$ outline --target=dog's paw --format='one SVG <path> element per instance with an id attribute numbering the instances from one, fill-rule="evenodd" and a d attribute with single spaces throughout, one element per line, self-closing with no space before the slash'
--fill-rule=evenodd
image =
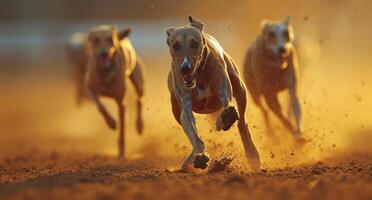
<path id="1" fill-rule="evenodd" d="M 123 149 L 119 149 L 118 155 L 118 159 L 121 161 L 124 161 L 125 159 L 125 153 Z"/>
<path id="2" fill-rule="evenodd" d="M 194 163 L 194 168 L 206 169 L 208 166 L 208 161 L 210 160 L 208 155 L 204 154 L 197 154 L 196 156 L 195 154 Z"/>
<path id="3" fill-rule="evenodd" d="M 217 119 L 216 123 L 216 127 L 218 131 L 222 129 L 222 130 L 226 131 L 230 129 L 233 124 L 239 119 L 239 116 L 236 110 L 233 106 L 229 106 L 229 107 L 225 109 Z"/>
<path id="4" fill-rule="evenodd" d="M 256 171 L 260 170 L 261 166 L 260 156 L 259 155 L 256 149 L 254 148 L 249 148 L 245 149 L 245 155 L 250 165 L 252 170 Z"/>
<path id="5" fill-rule="evenodd" d="M 252 170 L 255 171 L 259 171 L 261 168 L 261 163 L 259 159 L 260 158 L 248 158 L 248 161 L 250 165 Z"/>
<path id="6" fill-rule="evenodd" d="M 310 139 L 306 139 L 302 137 L 298 137 L 300 138 L 295 138 L 296 146 L 299 147 L 304 147 L 302 146 L 308 143 L 312 141 Z"/>
<path id="7" fill-rule="evenodd" d="M 116 123 L 114 119 L 110 117 L 106 118 L 107 125 L 112 129 L 115 130 L 117 126 L 116 127 Z"/>
<path id="8" fill-rule="evenodd" d="M 136 123 L 137 133 L 140 135 L 142 135 L 143 131 L 143 123 L 141 119 L 137 119 Z"/>
<path id="9" fill-rule="evenodd" d="M 187 173 L 192 172 L 194 171 L 193 167 L 193 163 L 192 162 L 190 163 L 183 163 L 183 165 L 182 165 L 180 170 L 179 168 L 179 172 Z"/>

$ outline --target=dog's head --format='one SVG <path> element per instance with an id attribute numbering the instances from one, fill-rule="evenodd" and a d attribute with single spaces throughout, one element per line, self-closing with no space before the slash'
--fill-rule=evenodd
<path id="1" fill-rule="evenodd" d="M 98 65 L 103 68 L 108 68 L 111 66 L 111 62 L 115 54 L 118 50 L 120 46 L 119 44 L 120 40 L 126 38 L 131 31 L 129 28 L 125 29 L 122 31 L 118 32 L 117 27 L 113 25 L 111 26 L 105 25 L 101 25 L 103 26 L 98 26 L 90 30 L 88 34 L 88 42 L 91 50 L 94 56 L 97 60 Z"/>
<path id="2" fill-rule="evenodd" d="M 167 43 L 170 49 L 170 53 L 172 57 L 172 69 L 176 76 L 182 78 L 184 84 L 186 88 L 191 88 L 195 86 L 195 75 L 201 63 L 203 58 L 203 54 L 205 50 L 205 39 L 203 33 L 204 23 L 196 19 L 191 16 L 189 16 L 190 25 L 188 25 L 176 28 L 171 27 L 167 29 Z"/>
<path id="3" fill-rule="evenodd" d="M 273 55 L 278 58 L 282 60 L 286 60 L 289 56 L 290 55 L 293 48 L 293 41 L 294 37 L 293 33 L 293 29 L 290 23 L 290 21 L 291 17 L 287 16 L 284 21 L 278 22 L 273 22 L 268 20 L 264 20 L 262 23 L 263 31 L 262 30 L 262 35 L 264 42 L 265 48 Z"/>

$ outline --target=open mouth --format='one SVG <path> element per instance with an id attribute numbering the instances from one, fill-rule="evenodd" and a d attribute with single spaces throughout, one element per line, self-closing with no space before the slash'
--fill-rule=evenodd
<path id="1" fill-rule="evenodd" d="M 186 87 L 191 88 L 195 86 L 195 83 L 193 73 L 186 73 L 188 74 L 184 74 L 182 75 L 183 79 L 184 82 Z"/>
<path id="2" fill-rule="evenodd" d="M 289 56 L 290 54 L 288 50 L 287 50 L 283 52 L 282 51 L 279 55 L 279 59 L 280 57 L 281 62 L 285 62 L 288 61 Z"/>
<path id="3" fill-rule="evenodd" d="M 281 69 L 285 69 L 288 65 L 288 61 L 289 55 L 288 53 L 281 53 L 280 56 L 280 67 Z"/>
<path id="4" fill-rule="evenodd" d="M 98 58 L 97 61 L 98 66 L 103 69 L 109 69 L 111 66 L 111 62 L 109 58 L 108 57 L 106 58 Z"/>

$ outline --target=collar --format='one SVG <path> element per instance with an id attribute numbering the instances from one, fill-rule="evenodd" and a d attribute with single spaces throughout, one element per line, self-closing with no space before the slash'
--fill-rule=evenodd
<path id="1" fill-rule="evenodd" d="M 205 46 L 203 50 L 202 60 L 201 61 L 198 68 L 199 69 L 203 71 L 204 70 L 208 60 L 209 56 L 209 50 L 207 46 Z"/>

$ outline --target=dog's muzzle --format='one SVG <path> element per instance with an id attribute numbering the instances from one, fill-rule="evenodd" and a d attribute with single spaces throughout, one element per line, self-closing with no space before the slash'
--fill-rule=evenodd
<path id="1" fill-rule="evenodd" d="M 111 55 L 109 50 L 105 49 L 100 49 L 97 56 L 97 62 L 98 66 L 102 69 L 107 70 L 111 69 L 112 65 L 112 55 Z"/>
<path id="2" fill-rule="evenodd" d="M 187 57 L 185 57 L 182 63 L 180 68 L 180 72 L 182 75 L 183 80 L 186 86 L 186 87 L 191 88 L 195 85 L 194 75 L 192 69 L 191 63 L 189 61 Z"/>

